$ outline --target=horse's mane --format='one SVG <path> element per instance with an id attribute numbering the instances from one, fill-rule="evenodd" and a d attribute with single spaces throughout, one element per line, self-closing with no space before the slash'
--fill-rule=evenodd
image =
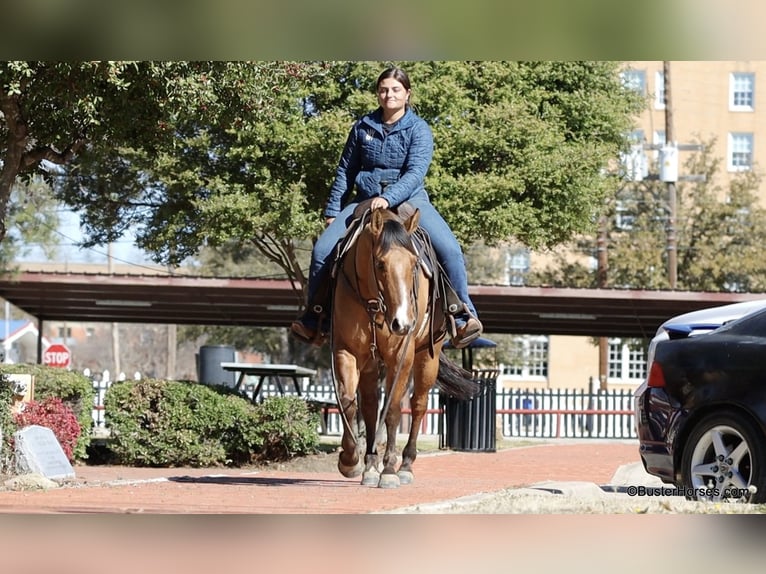
<path id="1" fill-rule="evenodd" d="M 379 247 L 382 253 L 386 253 L 392 246 L 401 246 L 413 253 L 416 253 L 412 238 L 407 232 L 403 225 L 397 219 L 389 219 L 385 221 L 379 237 Z"/>

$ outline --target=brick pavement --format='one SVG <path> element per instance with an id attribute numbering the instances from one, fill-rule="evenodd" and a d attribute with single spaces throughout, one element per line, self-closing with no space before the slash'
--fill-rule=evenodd
<path id="1" fill-rule="evenodd" d="M 450 500 L 465 496 L 523 486 L 547 480 L 566 481 L 589 481 L 598 484 L 607 484 L 619 466 L 639 461 L 637 441 L 563 442 L 509 448 L 493 453 L 442 451 L 420 455 L 415 463 L 415 483 L 392 490 L 362 487 L 357 479 L 346 479 L 336 472 L 299 473 L 282 471 L 231 469 L 156 469 L 94 466 L 76 468 L 77 485 L 43 491 L 0 491 L 0 513 L 144 513 L 167 514 L 187 513 L 206 514 L 363 514 Z"/>

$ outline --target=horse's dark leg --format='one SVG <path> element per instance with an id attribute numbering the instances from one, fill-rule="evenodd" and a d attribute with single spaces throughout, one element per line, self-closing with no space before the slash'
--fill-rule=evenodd
<path id="1" fill-rule="evenodd" d="M 380 472 L 378 465 L 379 458 L 376 446 L 376 433 L 378 425 L 378 379 L 377 370 L 368 372 L 362 373 L 359 387 L 361 403 L 361 409 L 364 420 L 366 444 L 364 463 L 364 470 L 362 474 L 362 485 L 371 486 L 378 486 L 379 482 Z"/>
<path id="2" fill-rule="evenodd" d="M 388 412 L 386 414 L 385 421 L 387 433 L 386 446 L 379 486 L 382 488 L 397 488 L 401 483 L 396 471 L 397 456 L 396 451 L 396 436 L 401 418 L 401 403 L 410 370 L 410 365 L 403 365 L 399 378 L 389 388 L 392 395 Z M 408 373 L 403 376 L 402 373 Z"/>
<path id="3" fill-rule="evenodd" d="M 408 440 L 402 452 L 402 462 L 399 468 L 398 474 L 401 484 L 410 484 L 414 479 L 412 467 L 417 456 L 417 442 L 422 421 L 427 409 L 429 391 L 435 382 L 438 369 L 438 357 L 435 361 L 428 357 L 417 360 L 414 372 L 414 388 L 410 400 L 412 415 L 411 425 Z"/>
<path id="4" fill-rule="evenodd" d="M 338 469 L 343 476 L 350 478 L 361 475 L 362 469 L 357 440 L 357 405 L 356 398 L 359 375 L 355 358 L 345 351 L 338 351 L 335 355 L 335 364 L 339 404 L 342 415 L 343 433 L 341 441 L 342 452 L 339 454 Z"/>
<path id="5" fill-rule="evenodd" d="M 413 392 L 411 399 L 412 419 L 408 440 L 402 451 L 402 461 L 397 474 L 398 474 L 401 484 L 409 484 L 413 482 L 414 478 L 412 467 L 417 455 L 417 442 L 421 423 L 426 410 L 428 396 L 427 392 L 419 396 L 417 392 Z"/>

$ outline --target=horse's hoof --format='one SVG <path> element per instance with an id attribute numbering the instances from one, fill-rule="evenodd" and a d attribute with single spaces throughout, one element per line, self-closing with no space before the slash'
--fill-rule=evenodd
<path id="1" fill-rule="evenodd" d="M 338 469 L 341 474 L 347 478 L 354 478 L 362 474 L 363 466 L 360 459 L 355 465 L 344 465 L 339 458 L 338 465 Z"/>
<path id="2" fill-rule="evenodd" d="M 386 473 L 388 474 L 381 474 L 380 479 L 378 485 L 379 488 L 398 488 L 400 485 L 400 478 L 395 474 Z"/>
<path id="3" fill-rule="evenodd" d="M 414 483 L 414 474 L 410 471 L 406 471 L 400 470 L 397 474 L 399 481 L 401 485 L 408 485 Z"/>
<path id="4" fill-rule="evenodd" d="M 378 486 L 380 479 L 380 474 L 376 469 L 373 469 L 363 472 L 361 484 L 363 486 Z"/>

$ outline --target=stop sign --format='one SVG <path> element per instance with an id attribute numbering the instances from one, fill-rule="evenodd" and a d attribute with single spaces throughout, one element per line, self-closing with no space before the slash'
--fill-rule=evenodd
<path id="1" fill-rule="evenodd" d="M 63 344 L 51 344 L 46 350 L 43 356 L 43 363 L 48 366 L 66 368 L 70 367 L 71 359 L 71 354 L 69 348 Z"/>

